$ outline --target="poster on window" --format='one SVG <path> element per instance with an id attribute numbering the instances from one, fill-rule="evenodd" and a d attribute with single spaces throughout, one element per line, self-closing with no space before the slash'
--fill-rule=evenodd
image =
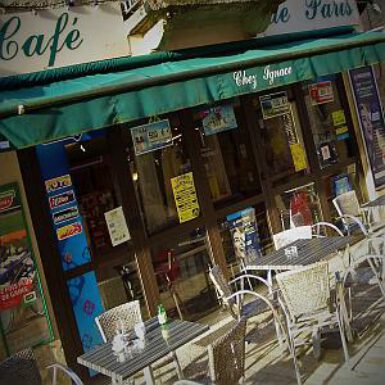
<path id="1" fill-rule="evenodd" d="M 172 136 L 172 131 L 169 122 L 170 121 L 166 119 L 132 128 L 131 131 L 132 139 L 134 147 L 135 153 L 138 156 L 144 154 L 167 147 L 173 145 Z"/>
<path id="2" fill-rule="evenodd" d="M 180 224 L 186 222 L 198 217 L 200 213 L 200 209 L 197 196 L 192 172 L 191 172 L 172 178 L 171 179 L 171 184 Z"/>
<path id="3" fill-rule="evenodd" d="M 260 96 L 260 102 L 263 118 L 265 120 L 279 116 L 291 113 L 290 106 L 288 99 L 287 92 L 283 91 L 281 92 Z"/>
<path id="4" fill-rule="evenodd" d="M 237 124 L 235 115 L 233 107 L 230 105 L 223 105 L 219 106 L 216 106 L 202 112 L 202 124 L 204 131 L 205 135 L 212 135 L 237 128 Z"/>
<path id="5" fill-rule="evenodd" d="M 11 353 L 51 340 L 51 329 L 31 246 L 17 184 L 0 185 L 0 316 L 1 330 L 7 349 Z"/>
<path id="6" fill-rule="evenodd" d="M 261 255 L 261 250 L 256 217 L 254 208 L 250 207 L 230 215 L 226 218 L 229 224 L 229 228 L 231 233 L 234 250 L 237 259 L 244 262 L 246 265 L 255 263 Z"/>
<path id="7" fill-rule="evenodd" d="M 105 213 L 104 214 L 112 246 L 114 247 L 119 245 L 130 240 L 131 239 L 130 235 L 122 207 L 121 206 L 116 208 Z"/>
<path id="8" fill-rule="evenodd" d="M 376 189 L 378 189 L 385 184 L 385 125 L 381 103 L 378 93 L 377 86 L 373 71 L 371 67 L 365 67 L 356 69 L 350 71 L 350 77 L 353 89 L 353 92 L 361 128 L 365 141 L 369 161 L 373 176 Z"/>
<path id="9" fill-rule="evenodd" d="M 334 197 L 336 197 L 352 190 L 352 186 L 350 182 L 349 177 L 347 173 L 343 173 L 335 176 L 332 179 L 332 186 Z"/>
<path id="10" fill-rule="evenodd" d="M 334 101 L 334 95 L 333 91 L 332 82 L 330 81 L 321 81 L 323 82 L 319 82 L 312 84 L 309 85 L 309 94 L 311 98 L 311 103 L 313 106 L 323 104 L 330 103 Z"/>

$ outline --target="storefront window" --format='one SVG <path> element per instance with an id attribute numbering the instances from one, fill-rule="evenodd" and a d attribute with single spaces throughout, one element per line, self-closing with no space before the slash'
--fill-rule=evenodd
<path id="1" fill-rule="evenodd" d="M 343 161 L 354 155 L 352 149 L 352 135 L 349 130 L 348 124 L 338 91 L 335 76 L 329 76 L 324 78 L 309 82 L 303 83 L 303 91 L 308 112 L 309 119 L 320 167 L 324 168 L 336 163 Z"/>
<path id="2" fill-rule="evenodd" d="M 177 241 L 165 242 L 158 246 L 152 248 L 152 259 L 155 273 L 160 292 L 160 301 L 166 308 L 171 315 L 181 316 L 185 319 L 197 319 L 214 310 L 217 305 L 215 291 L 210 283 L 208 275 L 208 267 L 210 262 L 209 251 L 209 244 L 207 240 L 207 231 L 203 228 L 198 228 L 192 233 L 181 238 Z"/>
<path id="3" fill-rule="evenodd" d="M 109 309 L 132 300 L 140 300 L 142 307 L 142 315 L 146 314 L 139 276 L 127 224 L 122 210 L 117 201 L 117 188 L 114 184 L 111 171 L 111 162 L 107 142 L 104 136 L 92 140 L 69 144 L 66 148 L 69 162 L 71 176 L 75 191 L 80 213 L 82 217 L 89 245 L 89 252 L 96 266 L 96 273 L 101 300 L 105 310 Z M 126 237 L 123 237 L 122 227 L 126 227 Z"/>
<path id="4" fill-rule="evenodd" d="M 127 139 L 130 143 L 128 149 L 130 167 L 138 198 L 140 202 L 145 223 L 149 233 L 154 233 L 171 226 L 191 220 L 199 216 L 200 210 L 195 188 L 194 177 L 191 168 L 191 164 L 183 145 L 183 136 L 180 122 L 177 115 L 171 115 L 164 119 L 125 130 Z"/>
<path id="5" fill-rule="evenodd" d="M 282 230 L 289 229 L 289 228 L 307 225 L 312 225 L 322 220 L 322 214 L 318 195 L 315 189 L 314 183 L 310 183 L 310 184 L 302 186 L 286 191 L 282 194 L 276 196 L 276 206 L 279 211 L 281 220 Z"/>
<path id="6" fill-rule="evenodd" d="M 230 201 L 239 200 L 256 193 L 260 192 L 259 178 L 241 108 L 238 101 L 201 109 L 194 114 L 194 120 L 200 137 L 201 149 L 201 157 L 206 173 L 207 182 L 209 186 L 212 200 L 218 205 L 221 206 Z"/>
<path id="7" fill-rule="evenodd" d="M 264 94 L 254 98 L 254 104 L 258 113 L 264 151 L 267 166 L 271 176 L 275 179 L 275 183 L 288 181 L 290 176 L 295 175 L 303 175 L 309 173 L 309 168 L 296 105 L 291 89 Z"/>
<path id="8" fill-rule="evenodd" d="M 218 221 L 219 226 L 226 259 L 232 277 L 239 271 L 243 264 L 247 264 L 259 259 L 263 255 L 267 253 L 271 245 L 271 240 L 265 208 L 265 204 L 260 204 L 256 206 L 249 207 L 226 216 Z"/>

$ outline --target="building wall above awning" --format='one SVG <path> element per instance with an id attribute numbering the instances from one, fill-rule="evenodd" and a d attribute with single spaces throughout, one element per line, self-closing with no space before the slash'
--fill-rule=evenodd
<path id="1" fill-rule="evenodd" d="M 269 40 L 229 45 L 227 53 L 218 47 L 211 49 L 188 51 L 178 55 L 176 61 L 159 61 L 155 64 L 145 65 L 146 58 L 135 58 L 137 63 L 141 61 L 142 65 L 138 67 L 127 65 L 129 69 L 72 78 L 60 81 L 4 91 L 0 92 L 0 135 L 5 136 L 17 149 L 125 122 L 129 122 L 189 107 L 215 102 L 237 96 L 261 91 L 289 84 L 380 62 L 385 60 L 385 33 L 381 32 L 341 34 L 331 37 L 297 40 L 277 45 L 266 44 Z M 24 114 L 18 115 L 21 105 L 24 106 Z M 181 61 L 181 55 L 188 58 Z M 151 54 L 147 59 L 152 60 Z"/>

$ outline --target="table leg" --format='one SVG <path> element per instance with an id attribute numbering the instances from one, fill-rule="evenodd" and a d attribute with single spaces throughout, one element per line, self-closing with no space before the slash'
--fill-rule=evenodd
<path id="1" fill-rule="evenodd" d="M 143 369 L 143 370 L 145 382 L 146 385 L 155 385 L 155 379 L 152 370 L 153 369 L 149 366 Z"/>
<path id="2" fill-rule="evenodd" d="M 184 378 L 182 369 L 181 368 L 180 364 L 175 351 L 172 351 L 172 355 L 175 368 L 177 373 L 178 379 L 182 379 Z"/>
<path id="3" fill-rule="evenodd" d="M 274 319 L 274 324 L 276 332 L 279 345 L 281 348 L 283 345 L 283 339 L 282 332 L 278 323 L 276 319 Z M 272 298 L 273 294 L 273 288 L 272 275 L 272 271 L 270 268 L 267 273 L 267 280 L 269 285 L 268 289 L 270 298 Z"/>

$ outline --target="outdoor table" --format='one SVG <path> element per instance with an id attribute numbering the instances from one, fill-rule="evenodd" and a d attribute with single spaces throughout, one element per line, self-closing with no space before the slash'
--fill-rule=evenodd
<path id="1" fill-rule="evenodd" d="M 246 265 L 244 269 L 246 272 L 251 270 L 258 271 L 267 271 L 270 291 L 272 290 L 272 271 L 283 271 L 292 270 L 324 260 L 329 259 L 332 255 L 340 250 L 344 250 L 347 246 L 356 243 L 361 237 L 349 236 L 339 236 L 335 237 L 326 237 L 306 239 L 299 239 L 288 245 L 286 247 L 297 246 L 298 256 L 287 257 L 285 253 L 285 247 L 280 249 L 259 258 L 255 263 Z M 336 293 L 342 308 L 342 314 L 345 321 L 345 326 L 348 334 L 348 338 L 351 339 L 351 331 L 349 325 L 348 316 L 344 300 L 341 296 L 342 292 L 340 285 Z M 276 325 L 277 332 L 279 332 Z"/>
<path id="2" fill-rule="evenodd" d="M 155 385 L 155 382 L 150 365 L 194 339 L 209 329 L 208 325 L 179 320 L 170 320 L 167 326 L 167 336 L 162 334 L 162 330 L 158 323 L 157 318 L 153 318 L 145 323 L 146 327 L 145 346 L 143 350 L 132 354 L 132 358 L 128 358 L 125 362 L 120 363 L 112 350 L 112 343 L 105 343 L 83 354 L 77 359 L 78 363 L 88 368 L 103 374 L 111 378 L 113 384 L 121 384 L 139 371 L 144 370 L 145 381 L 147 385 Z M 182 377 L 182 372 L 178 366 L 178 377 Z"/>

